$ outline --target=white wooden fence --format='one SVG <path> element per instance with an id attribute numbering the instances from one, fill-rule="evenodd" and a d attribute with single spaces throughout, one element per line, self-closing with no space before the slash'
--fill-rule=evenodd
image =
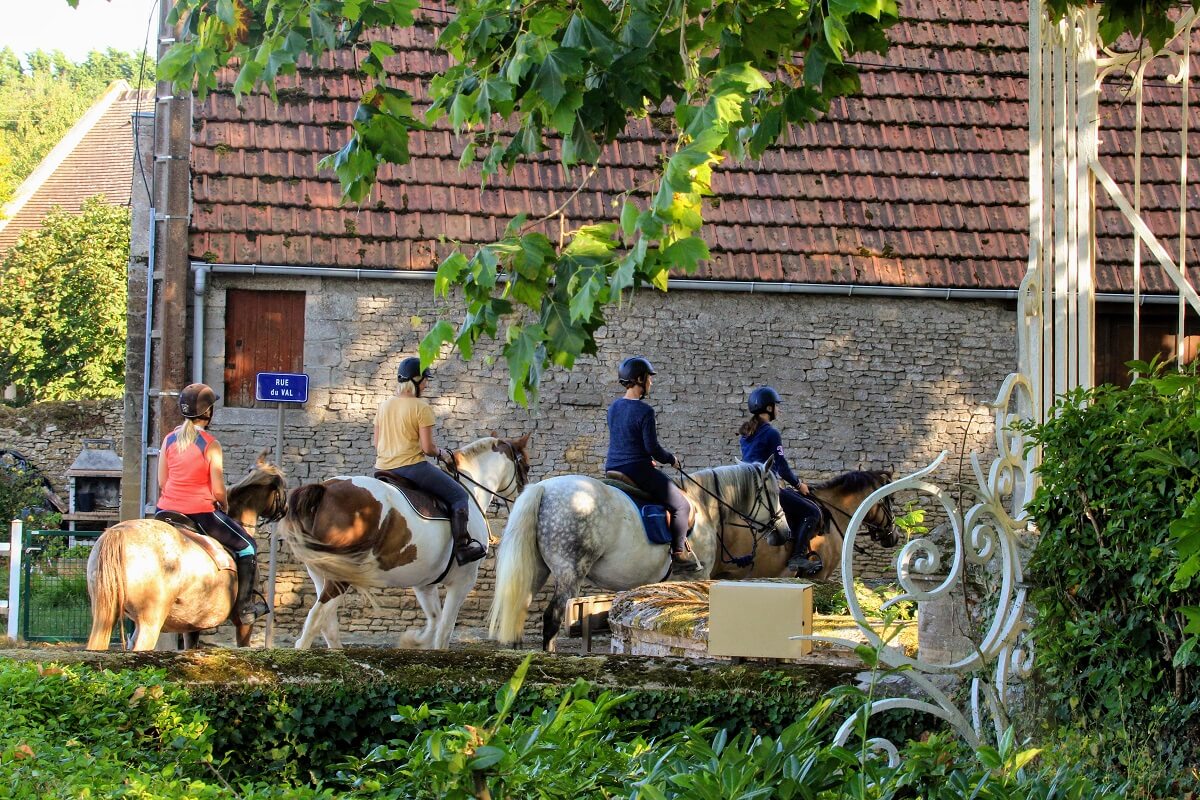
<path id="1" fill-rule="evenodd" d="M 9 579 L 7 600 L 0 599 L 0 614 L 7 615 L 7 636 L 14 640 L 18 638 L 21 561 L 22 555 L 23 523 L 18 520 L 12 520 L 9 542 L 0 542 L 0 556 L 7 555 L 9 560 L 8 569 Z"/>

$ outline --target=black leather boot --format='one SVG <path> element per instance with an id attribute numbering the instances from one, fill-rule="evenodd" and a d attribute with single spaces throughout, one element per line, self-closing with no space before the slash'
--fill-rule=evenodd
<path id="1" fill-rule="evenodd" d="M 454 556 L 457 563 L 463 565 L 476 561 L 485 557 L 487 552 L 485 546 L 471 537 L 468 529 L 469 513 L 469 508 L 462 508 L 451 511 L 450 524 L 452 537 L 454 544 Z"/>
<path id="2" fill-rule="evenodd" d="M 267 609 L 264 602 L 251 603 L 252 594 L 256 583 L 257 561 L 255 556 L 245 556 L 235 559 L 238 583 L 236 597 L 231 617 L 235 622 L 240 620 L 241 624 L 252 624 L 257 617 L 266 613 Z"/>

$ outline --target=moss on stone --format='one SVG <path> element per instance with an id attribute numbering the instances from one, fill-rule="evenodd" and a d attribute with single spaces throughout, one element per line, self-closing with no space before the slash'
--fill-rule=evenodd
<path id="1" fill-rule="evenodd" d="M 83 664 L 111 670 L 153 667 L 164 669 L 170 679 L 189 685 L 248 685 L 286 687 L 328 682 L 348 686 L 398 682 L 408 687 L 431 687 L 457 684 L 498 685 L 508 680 L 528 652 L 491 650 L 483 647 L 438 651 L 355 648 L 338 651 L 255 650 L 203 649 L 186 652 L 98 653 L 76 650 L 16 650 L 0 652 L 0 657 L 26 661 Z M 851 683 L 856 671 L 841 665 L 767 665 L 750 663 L 731 665 L 713 661 L 607 655 L 573 656 L 536 653 L 526 681 L 529 686 L 569 686 L 580 678 L 602 689 L 645 690 L 684 690 L 695 693 L 791 689 L 815 698 L 830 688 Z"/>

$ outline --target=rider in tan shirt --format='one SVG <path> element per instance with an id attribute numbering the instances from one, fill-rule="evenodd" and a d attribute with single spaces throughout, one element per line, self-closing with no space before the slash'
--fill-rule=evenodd
<path id="1" fill-rule="evenodd" d="M 420 370 L 420 358 L 410 357 L 401 361 L 398 370 L 398 385 L 394 396 L 384 401 L 377 412 L 374 428 L 374 441 L 377 452 L 376 468 L 404 478 L 445 501 L 450 510 L 450 524 L 456 562 L 461 565 L 481 559 L 486 555 L 486 546 L 470 537 L 468 529 L 470 496 L 458 482 L 425 460 L 425 456 L 435 456 L 448 463 L 453 463 L 449 452 L 437 447 L 433 435 L 435 419 L 429 404 L 421 398 L 424 386 L 431 376 L 430 370 Z"/>

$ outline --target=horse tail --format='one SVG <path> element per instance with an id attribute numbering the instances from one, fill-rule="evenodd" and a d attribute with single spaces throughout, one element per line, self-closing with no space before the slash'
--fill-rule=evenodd
<path id="1" fill-rule="evenodd" d="M 544 489 L 540 482 L 527 487 L 518 497 L 510 514 L 497 554 L 494 598 L 489 614 L 489 634 L 505 645 L 516 645 L 522 640 L 525 622 L 534 591 L 534 582 L 538 571 L 537 566 L 542 563 L 537 540 L 538 516 Z"/>
<path id="2" fill-rule="evenodd" d="M 377 609 L 382 607 L 375 590 L 362 584 L 359 579 L 366 570 L 370 552 L 341 552 L 326 548 L 314 530 L 314 523 L 317 512 L 327 493 L 327 486 L 321 482 L 301 486 L 291 492 L 287 500 L 287 508 L 280 531 L 290 548 L 294 557 L 310 569 L 320 574 L 327 580 L 348 584 L 356 589 Z"/>
<path id="3" fill-rule="evenodd" d="M 92 626 L 87 645 L 88 650 L 104 651 L 108 649 L 113 627 L 120 622 L 125 604 L 124 530 L 118 525 L 108 529 L 98 538 L 93 556 L 95 562 L 94 579 L 88 583 L 91 595 Z"/>
<path id="4" fill-rule="evenodd" d="M 286 517 L 290 524 L 292 535 L 308 539 L 312 539 L 312 527 L 316 512 L 324 498 L 326 487 L 320 483 L 314 483 L 301 486 L 291 492 L 287 500 Z"/>

